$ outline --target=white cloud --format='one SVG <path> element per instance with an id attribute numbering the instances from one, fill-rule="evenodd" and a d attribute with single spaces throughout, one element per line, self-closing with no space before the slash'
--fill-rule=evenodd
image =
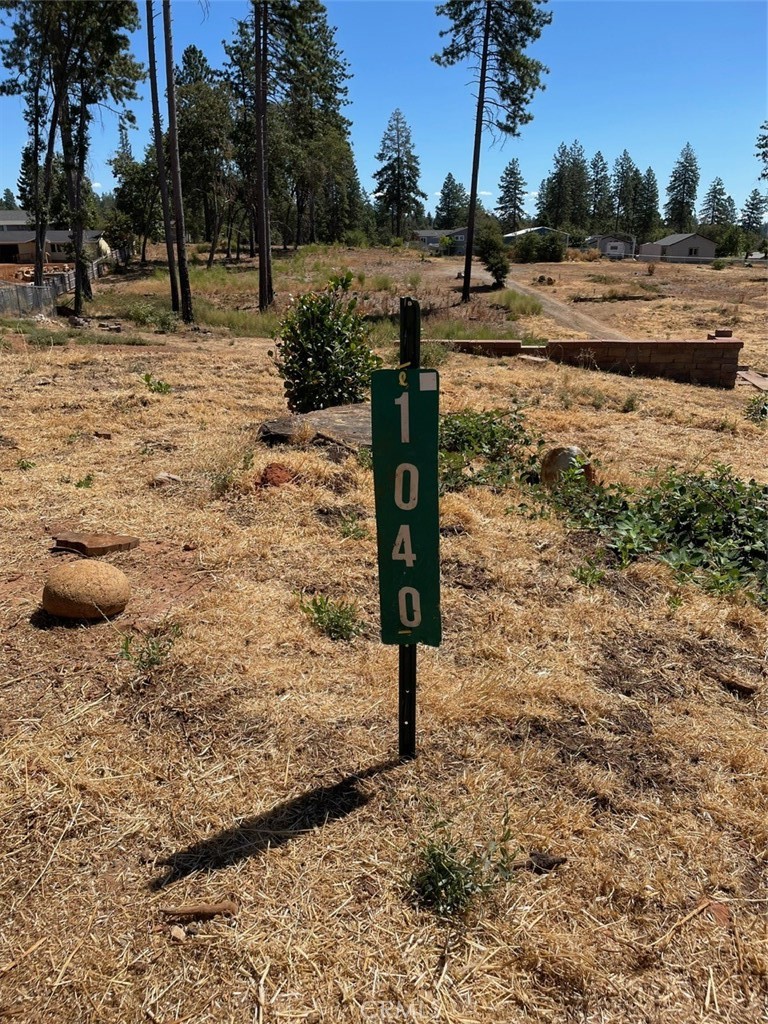
<path id="1" fill-rule="evenodd" d="M 493 195 L 493 193 L 488 191 L 479 191 L 478 195 L 489 197 Z"/>
<path id="2" fill-rule="evenodd" d="M 437 191 L 433 193 L 434 196 L 438 196 L 438 197 L 442 195 L 442 193 L 441 191 Z"/>
<path id="3" fill-rule="evenodd" d="M 101 182 L 92 182 L 92 188 L 95 189 L 100 189 L 103 187 Z"/>

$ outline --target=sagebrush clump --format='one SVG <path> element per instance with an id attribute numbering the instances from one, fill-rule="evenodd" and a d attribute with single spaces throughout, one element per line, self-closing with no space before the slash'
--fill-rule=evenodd
<path id="1" fill-rule="evenodd" d="M 371 372 L 382 363 L 368 346 L 368 329 L 363 317 L 356 310 L 356 298 L 345 298 L 353 277 L 349 273 L 332 278 L 323 292 L 303 294 L 294 302 L 280 326 L 277 334 L 278 342 L 275 358 L 277 369 L 284 382 L 284 388 L 289 409 L 300 413 L 362 401 L 370 385 Z"/>

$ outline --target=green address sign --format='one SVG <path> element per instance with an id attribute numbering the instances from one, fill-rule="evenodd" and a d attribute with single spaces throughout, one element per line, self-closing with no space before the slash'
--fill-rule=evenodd
<path id="1" fill-rule="evenodd" d="M 381 638 L 384 644 L 410 645 L 420 643 L 435 646 L 440 645 L 438 478 L 437 458 L 438 440 L 439 377 L 436 371 L 423 369 L 375 371 L 372 376 L 372 444 L 380 588 Z"/>

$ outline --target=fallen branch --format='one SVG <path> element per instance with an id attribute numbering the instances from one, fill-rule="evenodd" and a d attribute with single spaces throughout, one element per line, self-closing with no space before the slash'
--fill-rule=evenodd
<path id="1" fill-rule="evenodd" d="M 207 919 L 220 915 L 235 916 L 239 910 L 233 900 L 225 900 L 217 903 L 197 903 L 177 907 L 159 908 L 159 913 L 169 917 L 180 918 Z"/>

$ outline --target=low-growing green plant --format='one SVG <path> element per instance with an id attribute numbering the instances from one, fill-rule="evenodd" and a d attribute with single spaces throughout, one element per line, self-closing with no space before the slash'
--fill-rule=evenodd
<path id="1" fill-rule="evenodd" d="M 163 380 L 156 378 L 149 372 L 143 374 L 141 378 L 148 390 L 153 393 L 158 394 L 167 394 L 171 392 L 171 385 Z"/>
<path id="2" fill-rule="evenodd" d="M 718 465 L 707 475 L 670 469 L 656 482 L 635 493 L 622 485 L 590 485 L 578 469 L 567 472 L 548 495 L 548 501 L 576 528 L 596 531 L 623 566 L 645 555 L 669 564 L 681 578 L 693 581 L 721 593 L 742 589 L 760 603 L 768 603 L 768 485 L 739 480 L 728 466 Z"/>
<path id="3" fill-rule="evenodd" d="M 135 670 L 137 679 L 147 679 L 168 657 L 181 631 L 177 624 L 163 623 L 147 636 L 139 637 L 133 634 L 126 634 L 123 638 L 119 653 L 121 658 L 131 663 Z"/>
<path id="4" fill-rule="evenodd" d="M 76 488 L 83 489 L 88 489 L 92 487 L 94 480 L 93 474 L 89 473 L 80 479 L 76 481 L 74 485 Z"/>
<path id="5" fill-rule="evenodd" d="M 37 464 L 33 461 L 29 460 L 25 458 L 20 458 L 17 462 L 17 468 L 23 471 L 27 471 L 34 468 Z"/>
<path id="6" fill-rule="evenodd" d="M 573 577 L 580 583 L 586 587 L 591 588 L 601 583 L 605 576 L 605 571 L 601 569 L 597 560 L 588 557 L 585 562 L 575 568 L 572 573 Z"/>
<path id="7" fill-rule="evenodd" d="M 441 419 L 439 437 L 440 492 L 463 490 L 470 485 L 485 485 L 494 490 L 502 490 L 518 478 L 527 479 L 535 475 L 538 462 L 538 450 L 543 442 L 528 428 L 522 410 L 516 405 L 510 411 L 494 410 L 486 412 L 467 411 L 459 413 L 448 414 Z"/>
<path id="8" fill-rule="evenodd" d="M 342 538 L 360 540 L 367 538 L 369 535 L 367 528 L 361 524 L 359 516 L 353 512 L 346 515 L 342 515 L 339 521 L 339 528 Z"/>
<path id="9" fill-rule="evenodd" d="M 368 328 L 363 318 L 356 310 L 356 300 L 343 297 L 351 284 L 351 272 L 331 279 L 324 293 L 305 293 L 294 302 L 280 326 L 275 362 L 282 381 L 290 411 L 303 412 L 362 401 L 370 385 L 371 372 L 382 363 L 368 346 Z"/>
<path id="10" fill-rule="evenodd" d="M 371 447 L 363 446 L 357 451 L 357 460 L 362 469 L 370 470 L 372 469 L 373 461 L 372 451 Z"/>
<path id="11" fill-rule="evenodd" d="M 727 265 L 726 261 L 722 259 L 715 259 L 710 263 L 711 269 L 718 271 L 724 269 Z"/>
<path id="12" fill-rule="evenodd" d="M 639 399 L 634 393 L 630 393 L 624 400 L 620 408 L 621 413 L 629 413 L 635 411 L 639 405 Z"/>
<path id="13" fill-rule="evenodd" d="M 762 426 L 768 425 L 768 395 L 762 394 L 751 398 L 748 402 L 745 411 L 746 418 L 752 422 Z"/>
<path id="14" fill-rule="evenodd" d="M 355 636 L 360 634 L 364 627 L 360 619 L 356 603 L 342 599 L 337 601 L 321 594 L 316 594 L 307 600 L 302 600 L 299 605 L 303 613 L 307 615 L 314 626 L 333 640 L 349 641 Z"/>
<path id="15" fill-rule="evenodd" d="M 408 890 L 418 905 L 442 917 L 460 916 L 465 913 L 478 898 L 513 876 L 513 856 L 510 846 L 513 836 L 505 813 L 500 836 L 480 847 L 469 848 L 467 843 L 456 836 L 447 822 L 438 822 L 416 850 L 416 864 L 408 880 Z"/>

